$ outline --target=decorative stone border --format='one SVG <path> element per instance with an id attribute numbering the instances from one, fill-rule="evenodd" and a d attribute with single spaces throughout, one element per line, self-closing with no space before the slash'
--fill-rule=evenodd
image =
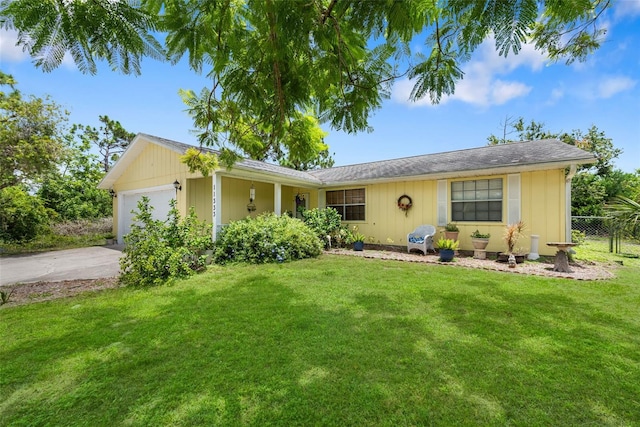
<path id="1" fill-rule="evenodd" d="M 526 261 L 522 264 L 517 264 L 516 268 L 509 268 L 507 264 L 489 260 L 482 260 L 464 256 L 456 256 L 452 262 L 440 262 L 437 254 L 421 255 L 389 251 L 369 250 L 358 252 L 346 249 L 332 249 L 326 253 L 338 255 L 357 256 L 366 258 L 403 261 L 408 262 L 417 262 L 479 269 L 517 274 L 523 274 L 580 280 L 604 280 L 613 278 L 614 274 L 609 270 L 616 268 L 612 265 L 589 263 L 575 263 L 571 264 L 573 271 L 569 273 L 555 272 L 553 262 L 548 263 L 539 261 Z"/>

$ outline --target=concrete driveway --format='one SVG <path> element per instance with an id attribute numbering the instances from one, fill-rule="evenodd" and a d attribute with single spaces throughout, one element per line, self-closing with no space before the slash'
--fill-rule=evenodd
<path id="1" fill-rule="evenodd" d="M 90 247 L 16 256 L 0 257 L 0 285 L 7 285 L 17 283 L 27 283 L 43 281 L 55 281 L 85 279 L 93 279 L 119 276 L 119 260 L 122 255 L 122 245 L 113 246 Z"/>

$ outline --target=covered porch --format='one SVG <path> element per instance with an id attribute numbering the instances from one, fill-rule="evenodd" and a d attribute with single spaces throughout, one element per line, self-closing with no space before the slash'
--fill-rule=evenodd
<path id="1" fill-rule="evenodd" d="M 211 176 L 188 178 L 184 190 L 178 196 L 178 204 L 185 207 L 185 213 L 193 206 L 199 219 L 214 224 L 213 236 L 215 241 L 216 233 L 223 227 L 233 221 L 239 220 L 247 217 L 255 217 L 266 212 L 272 212 L 278 215 L 287 214 L 291 216 L 301 218 L 300 208 L 310 209 L 319 207 L 319 200 L 320 191 L 304 183 L 289 182 L 285 183 L 279 182 L 264 176 L 244 177 L 235 176 L 225 173 L 216 173 Z"/>

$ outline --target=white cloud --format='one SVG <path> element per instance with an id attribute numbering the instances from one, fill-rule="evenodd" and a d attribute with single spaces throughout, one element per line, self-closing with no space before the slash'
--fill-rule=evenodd
<path id="1" fill-rule="evenodd" d="M 598 83 L 597 87 L 596 94 L 598 98 L 609 98 L 619 93 L 632 89 L 637 85 L 637 81 L 627 77 L 622 76 L 620 77 L 608 77 Z"/>
<path id="2" fill-rule="evenodd" d="M 21 62 L 27 60 L 30 56 L 22 50 L 22 47 L 16 46 L 17 38 L 17 32 L 13 30 L 0 30 L 0 62 Z"/>
<path id="3" fill-rule="evenodd" d="M 635 88 L 638 82 L 637 80 L 624 76 L 604 76 L 598 80 L 593 80 L 587 81 L 575 87 L 571 88 L 569 95 L 578 99 L 592 101 L 611 98 L 623 92 L 631 90 Z"/>
<path id="4" fill-rule="evenodd" d="M 457 83 L 454 95 L 442 97 L 440 105 L 455 100 L 479 106 L 501 105 L 513 99 L 527 95 L 533 88 L 521 82 L 499 79 L 498 76 L 505 76 L 519 68 L 526 68 L 536 72 L 542 69 L 546 62 L 546 56 L 535 50 L 532 45 L 524 45 L 517 55 L 511 53 L 505 58 L 499 56 L 495 49 L 495 43 L 494 39 L 489 39 L 479 46 L 472 60 L 463 67 L 465 74 L 462 80 Z M 392 99 L 397 102 L 411 106 L 428 106 L 432 105 L 428 96 L 415 102 L 410 102 L 408 98 L 415 82 L 404 79 L 394 85 L 392 93 Z"/>
<path id="5" fill-rule="evenodd" d="M 640 0 L 619 0 L 615 5 L 614 14 L 616 18 L 630 18 L 635 16 L 640 15 Z"/>
<path id="6" fill-rule="evenodd" d="M 14 30 L 0 30 L 0 63 L 7 62 L 12 62 L 16 63 L 24 61 L 30 60 L 30 56 L 27 52 L 23 50 L 23 46 L 15 46 L 18 39 L 18 33 Z M 66 52 L 60 65 L 70 69 L 76 69 L 75 63 L 69 52 Z"/>
<path id="7" fill-rule="evenodd" d="M 565 90 L 562 88 L 555 88 L 551 91 L 551 95 L 550 98 L 547 102 L 547 105 L 553 105 L 555 104 L 563 98 L 564 98 L 565 94 Z"/>
<path id="8" fill-rule="evenodd" d="M 507 82 L 500 80 L 496 80 L 492 87 L 491 98 L 495 105 L 501 105 L 512 99 L 527 95 L 531 91 L 531 87 L 519 82 Z"/>

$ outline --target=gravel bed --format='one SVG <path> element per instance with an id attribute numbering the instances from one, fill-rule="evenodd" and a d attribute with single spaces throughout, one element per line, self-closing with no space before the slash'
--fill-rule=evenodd
<path id="1" fill-rule="evenodd" d="M 354 256 L 375 259 L 395 260 L 409 262 L 418 262 L 460 267 L 472 268 L 503 272 L 513 274 L 524 274 L 581 280 L 602 280 L 614 278 L 615 265 L 600 264 L 592 262 L 574 262 L 570 264 L 571 273 L 566 273 L 553 271 L 553 260 L 526 261 L 511 269 L 507 264 L 493 260 L 480 260 L 469 256 L 457 255 L 452 262 L 441 262 L 437 254 L 424 255 L 417 253 L 413 253 L 373 250 L 356 251 L 348 249 L 332 249 L 327 252 L 334 255 Z"/>

